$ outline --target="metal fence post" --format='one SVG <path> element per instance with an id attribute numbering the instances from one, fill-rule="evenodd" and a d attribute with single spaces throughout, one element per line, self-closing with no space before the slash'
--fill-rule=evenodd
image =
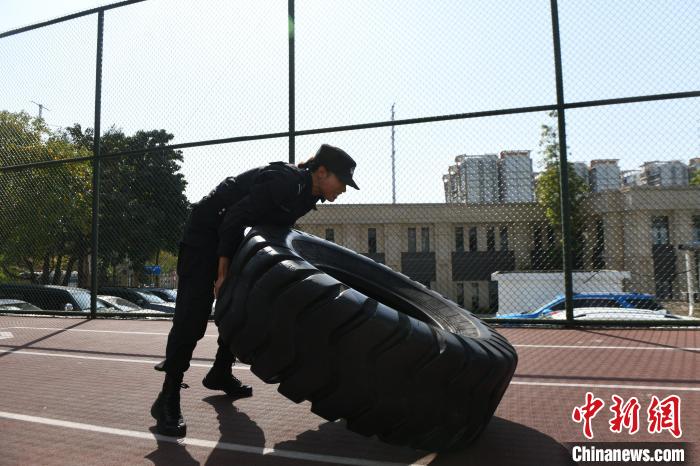
<path id="1" fill-rule="evenodd" d="M 100 162 L 101 150 L 101 95 L 102 73 L 103 36 L 104 20 L 104 10 L 99 10 L 98 15 L 96 65 L 95 103 L 94 126 L 94 136 L 93 151 L 94 155 L 93 164 L 93 183 L 92 216 L 91 255 L 91 306 L 90 319 L 96 318 L 97 292 L 97 262 L 99 242 L 98 240 L 99 228 L 99 208 L 100 186 L 100 176 L 101 166 Z"/>
<path id="2" fill-rule="evenodd" d="M 295 164 L 295 49 L 294 51 L 295 43 L 294 39 L 295 33 L 294 0 L 288 0 L 288 31 L 289 65 L 289 163 Z"/>
<path id="3" fill-rule="evenodd" d="M 557 0 L 551 0 L 551 10 L 555 66 L 557 97 L 557 109 L 559 140 L 560 196 L 563 245 L 563 258 L 566 312 L 566 322 L 572 325 L 574 318 L 573 311 L 572 252 L 570 207 L 567 150 L 566 137 L 565 112 L 560 37 L 558 17 L 558 7 Z"/>

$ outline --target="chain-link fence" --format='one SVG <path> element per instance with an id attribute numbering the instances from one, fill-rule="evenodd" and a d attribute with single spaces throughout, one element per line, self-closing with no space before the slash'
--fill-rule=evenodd
<path id="1" fill-rule="evenodd" d="M 278 159 L 297 164 L 313 155 L 323 142 L 341 147 L 356 159 L 359 191 L 351 190 L 297 220 L 297 228 L 344 246 L 395 269 L 489 320 L 518 323 L 695 325 L 700 291 L 700 62 L 700 7 L 696 2 L 632 5 L 559 1 L 482 3 L 444 2 L 207 2 L 194 9 L 188 1 L 125 1 L 0 34 L 3 91 L 0 100 L 0 312 L 97 313 L 101 315 L 170 315 L 177 290 L 177 249 L 192 206 L 225 178 Z"/>

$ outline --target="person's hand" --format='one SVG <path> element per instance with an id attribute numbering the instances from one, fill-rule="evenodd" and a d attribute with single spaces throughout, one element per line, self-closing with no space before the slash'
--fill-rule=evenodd
<path id="1" fill-rule="evenodd" d="M 226 278 L 226 275 L 219 275 L 216 281 L 215 280 L 214 291 L 214 295 L 215 299 L 218 299 L 219 293 L 220 290 Z"/>
<path id="2" fill-rule="evenodd" d="M 215 299 L 218 299 L 219 292 L 227 276 L 230 263 L 230 259 L 226 257 L 219 257 L 218 263 L 217 274 L 217 278 L 215 282 L 214 289 L 214 295 Z"/>

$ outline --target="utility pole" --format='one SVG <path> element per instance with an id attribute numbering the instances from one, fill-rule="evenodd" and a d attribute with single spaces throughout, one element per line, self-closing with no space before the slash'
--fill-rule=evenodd
<path id="1" fill-rule="evenodd" d="M 392 152 L 391 156 L 392 166 L 392 203 L 396 205 L 396 193 L 395 170 L 395 127 L 392 123 L 391 130 L 391 136 Z M 394 102 L 391 107 L 391 120 L 393 123 L 395 114 L 394 110 L 395 106 Z"/>
<path id="2" fill-rule="evenodd" d="M 39 107 L 39 112 L 38 117 L 41 118 L 42 118 L 42 113 L 43 109 L 46 109 L 48 111 L 50 111 L 50 109 L 49 109 L 43 105 L 43 104 L 32 101 L 29 102 L 33 103 Z"/>

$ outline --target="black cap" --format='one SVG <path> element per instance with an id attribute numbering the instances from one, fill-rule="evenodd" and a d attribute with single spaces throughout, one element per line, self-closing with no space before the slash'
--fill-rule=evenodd
<path id="1" fill-rule="evenodd" d="M 315 156 L 315 161 L 317 165 L 323 165 L 340 180 L 347 185 L 359 190 L 359 188 L 353 179 L 354 171 L 357 163 L 344 151 L 336 147 L 326 144 L 322 144 L 317 152 Z"/>

